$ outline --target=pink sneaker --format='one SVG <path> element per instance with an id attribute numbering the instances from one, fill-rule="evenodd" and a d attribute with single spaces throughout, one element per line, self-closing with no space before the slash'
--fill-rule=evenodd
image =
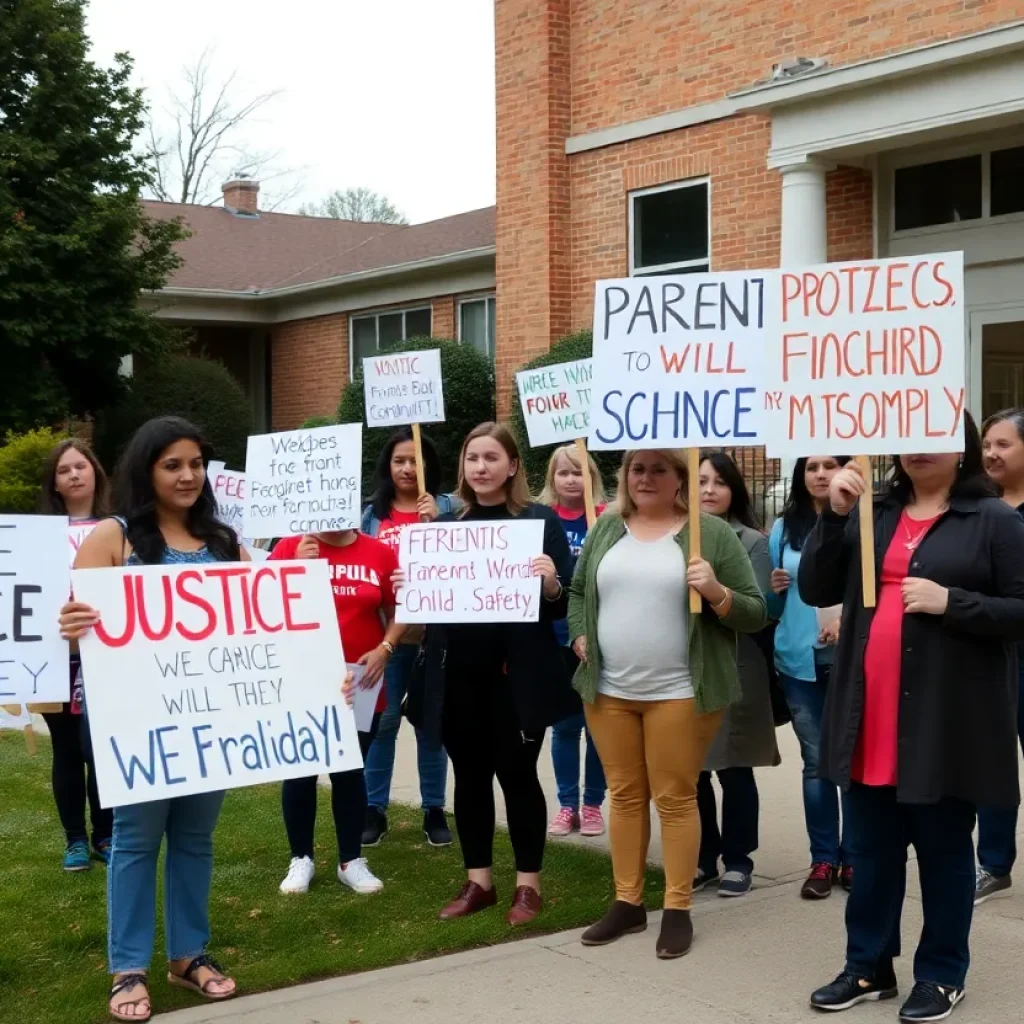
<path id="1" fill-rule="evenodd" d="M 580 829 L 580 816 L 575 810 L 563 807 L 549 825 L 548 834 L 554 836 L 564 836 L 568 835 L 572 832 Z"/>
<path id="2" fill-rule="evenodd" d="M 605 823 L 600 807 L 584 805 L 582 809 L 580 831 L 582 836 L 593 837 L 604 835 L 605 830 Z"/>

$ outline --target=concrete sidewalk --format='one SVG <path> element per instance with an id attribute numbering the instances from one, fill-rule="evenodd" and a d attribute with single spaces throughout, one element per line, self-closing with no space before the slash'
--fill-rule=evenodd
<path id="1" fill-rule="evenodd" d="M 696 941 L 691 955 L 679 961 L 661 962 L 653 955 L 659 916 L 652 914 L 648 931 L 603 948 L 589 949 L 579 944 L 579 932 L 562 933 L 244 998 L 222 1005 L 206 1005 L 160 1017 L 169 1024 L 199 1024 L 216 1021 L 243 1024 L 558 1024 L 577 1019 L 592 1024 L 638 1024 L 645 1021 L 688 1021 L 694 1024 L 762 1024 L 822 1020 L 807 1007 L 808 993 L 834 976 L 843 963 L 843 895 L 838 891 L 825 903 L 807 903 L 797 897 L 808 859 L 802 816 L 799 757 L 790 729 L 780 730 L 784 765 L 758 773 L 761 796 L 761 848 L 757 856 L 757 890 L 742 899 L 724 900 L 713 894 L 698 894 L 694 910 Z M 967 998 L 954 1016 L 962 1024 L 994 1024 L 1022 1019 L 1018 977 L 1024 949 L 1024 895 L 991 902 L 976 912 Z M 402 732 L 393 798 L 416 804 L 415 748 L 409 729 Z M 911 953 L 922 923 L 916 881 L 911 884 L 903 926 L 907 954 Z M 850 1021 L 895 1021 L 898 1000 L 850 1010 Z M 908 993 L 913 979 L 909 954 L 897 964 L 902 994 Z M 541 759 L 551 807 L 555 804 L 549 757 Z"/>

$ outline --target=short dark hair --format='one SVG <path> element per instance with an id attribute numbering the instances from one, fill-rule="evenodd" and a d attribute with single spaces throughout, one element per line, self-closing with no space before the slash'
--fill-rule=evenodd
<path id="1" fill-rule="evenodd" d="M 371 500 L 371 504 L 374 516 L 380 520 L 387 518 L 390 514 L 396 491 L 390 465 L 393 453 L 398 444 L 413 440 L 413 432 L 411 426 L 403 426 L 394 431 L 389 437 L 378 458 L 375 473 L 375 490 Z M 442 475 L 440 459 L 436 447 L 428 436 L 421 431 L 421 445 L 426 489 L 429 494 L 436 497 L 440 490 Z"/>
<path id="2" fill-rule="evenodd" d="M 110 501 L 110 486 L 108 478 L 92 449 L 86 442 L 77 438 L 68 438 L 58 443 L 49 454 L 45 463 L 38 507 L 41 514 L 60 515 L 68 515 L 67 507 L 56 486 L 57 465 L 68 450 L 75 450 L 89 462 L 94 472 L 95 486 L 91 516 L 98 518 L 109 514 L 111 508 Z"/>
<path id="3" fill-rule="evenodd" d="M 789 495 L 782 511 L 783 528 L 781 546 L 789 545 L 795 551 L 801 550 L 804 541 L 817 520 L 818 514 L 812 497 L 807 487 L 805 476 L 809 455 L 797 459 L 792 475 Z M 852 456 L 831 456 L 841 467 L 849 462 Z"/>
<path id="4" fill-rule="evenodd" d="M 116 473 L 116 508 L 125 518 L 127 538 L 139 560 L 145 564 L 161 563 L 166 550 L 166 543 L 158 526 L 156 513 L 157 503 L 152 477 L 154 467 L 163 452 L 178 441 L 188 440 L 198 444 L 205 468 L 213 456 L 212 448 L 195 425 L 180 417 L 166 416 L 150 420 L 136 431 L 121 458 Z M 236 561 L 241 557 L 237 535 L 217 518 L 217 505 L 208 476 L 197 500 L 188 511 L 186 524 L 190 534 L 205 543 L 209 551 L 221 561 Z"/>
<path id="5" fill-rule="evenodd" d="M 762 528 L 753 510 L 749 492 L 745 479 L 731 456 L 724 451 L 702 452 L 701 463 L 707 461 L 730 490 L 731 494 L 728 516 L 745 526 L 757 530 Z"/>

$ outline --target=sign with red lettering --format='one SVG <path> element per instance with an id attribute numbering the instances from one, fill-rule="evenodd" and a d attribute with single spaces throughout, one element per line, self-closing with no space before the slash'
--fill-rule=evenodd
<path id="1" fill-rule="evenodd" d="M 761 376 L 764 336 L 764 299 L 770 272 L 709 273 L 603 281 L 597 282 L 594 323 L 592 399 L 588 448 L 594 450 L 681 448 L 706 444 L 736 446 L 762 444 L 763 385 Z"/>
<path id="2" fill-rule="evenodd" d="M 79 550 L 84 540 L 93 530 L 99 521 L 95 519 L 83 520 L 70 522 L 68 532 L 70 565 L 73 566 Z"/>
<path id="3" fill-rule="evenodd" d="M 390 427 L 420 423 L 444 422 L 444 403 L 439 349 L 406 353 L 392 353 L 363 358 L 365 408 L 366 422 L 368 427 Z"/>
<path id="4" fill-rule="evenodd" d="M 795 456 L 819 453 L 871 455 L 950 452 L 962 450 L 965 377 L 963 255 L 959 252 L 836 264 L 780 271 L 766 294 L 766 319 L 768 326 L 765 406 L 770 456 Z"/>
<path id="5" fill-rule="evenodd" d="M 591 399 L 592 360 L 585 359 L 519 372 L 516 376 L 521 406 L 531 447 L 561 444 L 589 435 L 589 414 Z"/>
<path id="6" fill-rule="evenodd" d="M 539 620 L 542 581 L 533 573 L 532 560 L 543 553 L 543 520 L 497 520 L 406 525 L 400 536 L 399 561 L 406 580 L 398 595 L 397 622 L 404 623 L 522 622 Z"/>
<path id="7" fill-rule="evenodd" d="M 218 508 L 218 518 L 225 524 L 232 528 L 241 542 L 243 538 L 243 529 L 246 495 L 246 474 L 226 469 L 226 463 L 211 461 L 206 469 Z"/>
<path id="8" fill-rule="evenodd" d="M 102 805 L 108 807 L 359 768 L 362 763 L 353 715 L 341 695 L 345 663 L 326 561 L 306 560 L 289 562 L 199 564 L 76 570 L 72 579 L 75 597 L 100 611 L 100 623 L 80 641 L 92 741 Z"/>

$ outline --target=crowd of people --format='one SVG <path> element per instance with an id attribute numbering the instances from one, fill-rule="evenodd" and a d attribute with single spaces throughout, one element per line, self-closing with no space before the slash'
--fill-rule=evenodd
<path id="1" fill-rule="evenodd" d="M 453 842 L 444 808 L 449 759 L 454 777 L 454 823 L 467 877 L 438 917 L 459 919 L 499 904 L 493 869 L 496 778 L 504 797 L 517 877 L 505 917 L 511 927 L 533 921 L 543 910 L 541 875 L 547 835 L 597 836 L 609 832 L 615 899 L 581 941 L 600 946 L 647 927 L 644 885 L 653 801 L 662 833 L 666 893 L 655 955 L 672 960 L 691 951 L 693 891 L 713 886 L 722 897 L 740 897 L 752 889 L 760 813 L 755 770 L 781 763 L 775 728 L 790 721 L 799 742 L 810 869 L 800 895 L 821 901 L 838 885 L 848 892 L 846 961 L 836 980 L 813 993 L 810 1005 L 831 1011 L 895 995 L 908 846 L 917 850 L 925 923 L 914 961 L 915 984 L 899 1015 L 906 1021 L 943 1020 L 963 997 L 973 905 L 1010 890 L 1018 794 L 1017 742 L 1024 733 L 1016 643 L 1024 639 L 1024 411 L 1008 409 L 977 427 L 967 416 L 963 453 L 899 456 L 873 507 L 878 606 L 864 607 L 856 506 L 873 492 L 856 462 L 832 454 L 798 460 L 785 507 L 767 535 L 754 513 L 747 484 L 728 453 L 707 453 L 700 462 L 700 509 L 690 509 L 686 454 L 675 450 L 625 451 L 614 496 L 606 502 L 599 468 L 570 445 L 552 453 L 541 494 L 533 500 L 516 439 L 501 423 L 481 423 L 462 442 L 455 493 L 442 494 L 439 456 L 427 437 L 422 440 L 425 493 L 419 488 L 413 434 L 404 428 L 388 439 L 359 529 L 278 539 L 271 559 L 324 558 L 332 567 L 335 606 L 348 661 L 356 665 L 343 690 L 383 683 L 370 730 L 358 734 L 365 767 L 329 777 L 339 882 L 364 896 L 383 888 L 363 853 L 385 839 L 397 734 L 403 717 L 414 727 L 425 839 L 437 847 Z M 237 985 L 210 954 L 209 894 L 222 792 L 184 796 L 103 811 L 97 798 L 88 739 L 88 686 L 78 663 L 77 642 L 99 619 L 95 610 L 71 599 L 61 612 L 61 630 L 71 643 L 72 700 L 48 721 L 53 742 L 53 792 L 66 839 L 65 870 L 107 863 L 111 1016 L 141 1022 L 151 1015 L 147 977 L 153 953 L 158 856 L 166 843 L 164 902 L 169 981 L 214 1001 L 232 997 Z M 248 560 L 234 533 L 220 522 L 206 468 L 213 453 L 191 423 L 164 417 L 142 426 L 124 452 L 113 491 L 86 443 L 70 440 L 52 452 L 40 510 L 96 525 L 78 550 L 77 568 Z M 543 549 L 531 565 L 540 580 L 541 610 L 536 622 L 404 625 L 395 622 L 405 579 L 397 559 L 400 531 L 418 522 L 524 519 L 543 523 Z M 313 880 L 317 779 L 282 783 L 282 845 L 291 855 L 280 892 L 304 895 Z M 550 819 L 537 769 L 548 728 L 559 807 Z M 587 523 L 584 478 L 589 475 L 598 516 Z M 689 523 L 699 515 L 701 549 L 691 553 Z M 700 612 L 690 612 L 689 592 L 700 595 Z M 976 815 L 981 826 L 976 858 L 972 836 Z"/>

